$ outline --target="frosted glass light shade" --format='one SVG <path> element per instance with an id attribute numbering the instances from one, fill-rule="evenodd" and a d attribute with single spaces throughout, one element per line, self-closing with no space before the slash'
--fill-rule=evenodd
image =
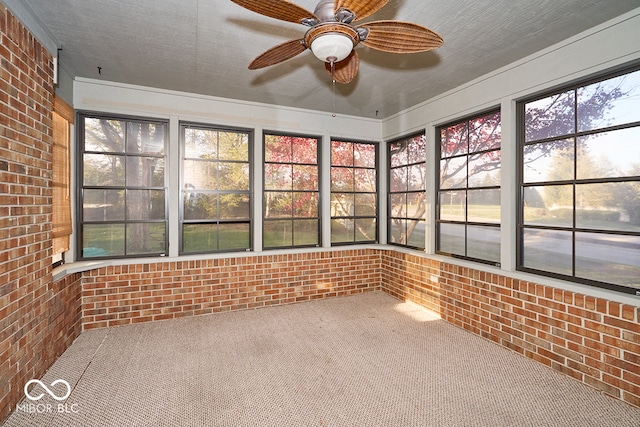
<path id="1" fill-rule="evenodd" d="M 352 40 L 345 35 L 333 33 L 324 34 L 316 38 L 311 44 L 311 50 L 317 58 L 325 62 L 331 62 L 330 58 L 335 58 L 333 62 L 339 62 L 346 58 L 351 52 L 354 46 Z"/>

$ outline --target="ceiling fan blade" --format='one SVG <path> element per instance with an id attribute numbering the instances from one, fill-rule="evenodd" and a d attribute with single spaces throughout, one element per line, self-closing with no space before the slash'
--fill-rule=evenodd
<path id="1" fill-rule="evenodd" d="M 360 20 L 369 16 L 376 12 L 387 4 L 390 0 L 334 0 L 334 12 L 337 13 L 341 9 L 347 9 L 355 14 L 354 22 Z"/>
<path id="2" fill-rule="evenodd" d="M 317 19 L 313 13 L 298 5 L 286 0 L 230 0 L 233 2 L 245 8 L 260 14 L 266 16 L 285 21 L 299 23 L 304 19 L 309 18 L 313 18 Z"/>
<path id="3" fill-rule="evenodd" d="M 442 37 L 433 31 L 419 25 L 407 22 L 389 20 L 387 21 L 376 21 L 365 23 L 359 27 L 369 30 L 367 37 L 361 43 L 371 48 L 385 52 L 396 53 L 412 53 L 428 51 L 440 47 L 443 43 Z"/>
<path id="4" fill-rule="evenodd" d="M 348 84 L 356 77 L 359 67 L 359 57 L 356 51 L 352 50 L 351 54 L 343 60 L 334 64 L 334 69 L 332 74 L 331 63 L 325 63 L 325 67 L 332 76 L 335 81 L 342 84 Z"/>
<path id="5" fill-rule="evenodd" d="M 302 40 L 292 40 L 273 47 L 263 53 L 254 59 L 250 64 L 248 68 L 252 70 L 258 69 L 274 65 L 292 58 L 303 52 L 307 49 Z"/>

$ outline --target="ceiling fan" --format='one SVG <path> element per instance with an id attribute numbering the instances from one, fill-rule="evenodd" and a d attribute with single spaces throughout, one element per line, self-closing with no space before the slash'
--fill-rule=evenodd
<path id="1" fill-rule="evenodd" d="M 351 82 L 359 72 L 359 57 L 354 48 L 360 43 L 370 48 L 391 53 L 414 53 L 428 51 L 440 47 L 443 43 L 443 38 L 433 31 L 413 23 L 391 20 L 372 21 L 355 26 L 352 24 L 373 14 L 387 4 L 390 0 L 320 0 L 313 13 L 287 0 L 230 0 L 242 7 L 266 16 L 285 21 L 303 24 L 309 28 L 302 39 L 291 40 L 271 48 L 254 59 L 249 65 L 249 69 L 258 69 L 277 64 L 292 58 L 309 48 L 316 57 L 325 63 L 325 67 L 335 81 L 344 84 Z"/>

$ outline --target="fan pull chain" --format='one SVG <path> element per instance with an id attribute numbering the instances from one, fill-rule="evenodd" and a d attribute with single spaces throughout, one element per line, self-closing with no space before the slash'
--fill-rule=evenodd
<path id="1" fill-rule="evenodd" d="M 332 78 L 332 117 L 336 117 L 335 106 L 335 90 L 336 82 L 334 74 L 335 74 L 335 59 L 334 57 L 330 57 L 331 76 Z"/>

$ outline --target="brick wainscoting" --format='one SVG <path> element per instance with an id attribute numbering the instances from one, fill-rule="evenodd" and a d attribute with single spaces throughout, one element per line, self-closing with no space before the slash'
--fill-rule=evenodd
<path id="1" fill-rule="evenodd" d="M 380 251 L 369 249 L 357 250 L 342 250 L 280 255 L 260 255 L 208 260 L 150 263 L 101 268 L 85 273 L 83 280 L 82 300 L 83 328 L 88 329 L 167 319 L 233 310 L 263 307 L 329 297 L 342 296 L 379 289 L 380 281 Z"/>
<path id="2" fill-rule="evenodd" d="M 382 290 L 400 299 L 413 301 L 438 313 L 444 320 L 502 345 L 635 406 L 640 406 L 640 307 L 622 304 L 534 283 L 427 259 L 423 257 L 392 251 L 385 251 L 382 257 Z"/>

